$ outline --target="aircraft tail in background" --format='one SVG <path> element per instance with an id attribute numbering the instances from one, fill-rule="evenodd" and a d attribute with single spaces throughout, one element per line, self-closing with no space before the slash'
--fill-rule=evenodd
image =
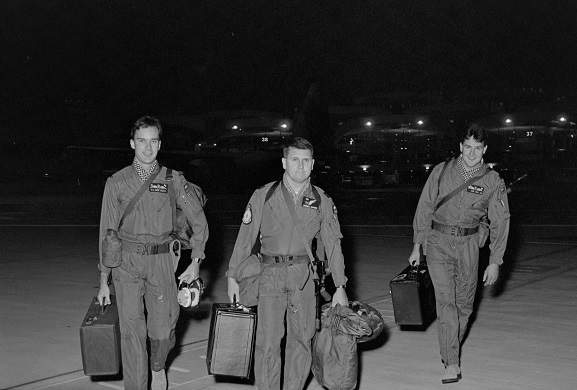
<path id="1" fill-rule="evenodd" d="M 326 102 L 323 95 L 321 86 L 318 82 L 314 82 L 310 86 L 301 107 L 297 111 L 293 120 L 294 125 L 292 131 L 294 137 L 303 137 L 310 141 L 316 149 L 322 149 L 326 146 L 330 147 L 332 140 L 329 112 Z"/>

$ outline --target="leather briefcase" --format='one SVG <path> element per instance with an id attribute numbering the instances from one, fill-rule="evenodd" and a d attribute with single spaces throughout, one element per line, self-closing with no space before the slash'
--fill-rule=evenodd
<path id="1" fill-rule="evenodd" d="M 255 344 L 257 317 L 255 310 L 241 305 L 222 303 L 213 303 L 209 338 L 206 357 L 207 361 L 208 373 L 214 375 L 221 375 L 249 379 L 252 371 Z"/>
<path id="2" fill-rule="evenodd" d="M 394 311 L 395 323 L 399 325 L 415 325 L 419 326 L 428 325 L 436 316 L 436 305 L 433 285 L 426 262 L 422 262 L 418 267 L 409 266 L 390 281 L 390 289 Z"/>
<path id="3" fill-rule="evenodd" d="M 92 301 L 80 328 L 80 340 L 83 368 L 85 375 L 114 375 L 119 373 L 121 365 L 120 338 L 119 319 L 115 296 L 111 294 L 111 304 L 103 307 L 101 307 L 96 296 Z"/>

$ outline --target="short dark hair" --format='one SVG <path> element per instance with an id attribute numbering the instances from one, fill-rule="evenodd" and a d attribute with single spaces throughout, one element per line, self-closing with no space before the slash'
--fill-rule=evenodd
<path id="1" fill-rule="evenodd" d="M 469 138 L 473 138 L 476 142 L 487 144 L 488 134 L 487 130 L 483 127 L 475 123 L 473 123 L 461 134 L 460 141 L 462 143 Z"/>
<path id="2" fill-rule="evenodd" d="M 160 140 L 162 137 L 162 127 L 160 122 L 157 118 L 150 116 L 144 116 L 140 118 L 133 124 L 130 136 L 134 140 L 135 132 L 143 128 L 152 127 L 158 128 L 159 138 Z"/>
<path id="3" fill-rule="evenodd" d="M 314 152 L 312 144 L 307 140 L 301 137 L 296 137 L 292 139 L 292 141 L 286 144 L 283 149 L 283 156 L 285 159 L 288 155 L 290 147 L 303 150 L 310 150 L 311 154 L 311 156 L 314 156 Z"/>

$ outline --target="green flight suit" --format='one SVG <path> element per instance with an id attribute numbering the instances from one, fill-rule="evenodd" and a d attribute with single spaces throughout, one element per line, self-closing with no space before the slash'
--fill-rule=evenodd
<path id="1" fill-rule="evenodd" d="M 444 204 L 435 212 L 435 203 L 466 182 L 455 160 L 449 163 L 439 185 L 438 180 L 444 163 L 437 165 L 431 173 L 422 191 L 413 222 L 414 232 L 414 242 L 422 245 L 435 291 L 438 321 L 438 336 L 441 356 L 445 365 L 459 364 L 460 348 L 473 307 L 478 277 L 479 243 L 479 233 L 466 236 L 456 236 L 442 233 L 432 228 L 432 222 L 464 228 L 476 228 L 481 218 L 488 213 L 490 224 L 490 263 L 502 264 L 508 236 L 510 219 L 507 192 L 503 181 L 494 170 L 481 178 L 487 168 L 484 167 L 474 175 L 480 178 Z"/>
<path id="2" fill-rule="evenodd" d="M 150 366 L 155 372 L 164 368 L 168 354 L 175 344 L 175 329 L 180 310 L 177 300 L 177 287 L 174 274 L 178 264 L 169 253 L 146 255 L 123 251 L 121 266 L 110 269 L 99 263 L 100 272 L 111 272 L 116 294 L 120 320 L 121 345 L 124 385 L 126 390 L 146 390 L 148 386 L 148 370 L 149 362 L 146 345 L 147 334 L 150 341 Z M 122 227 L 118 230 L 118 236 L 123 242 L 153 244 L 161 244 L 171 241 L 172 223 L 172 214 L 167 187 L 170 183 L 165 180 L 166 168 L 162 167 L 160 172 L 148 190 L 143 193 L 130 214 L 125 217 Z M 102 241 L 107 229 L 117 230 L 121 218 L 130 201 L 144 183 L 132 165 L 117 172 L 107 180 L 103 197 L 100 225 L 100 241 L 102 255 Z M 191 241 L 192 251 L 191 257 L 204 258 L 204 249 L 208 234 L 207 221 L 200 202 L 182 175 L 173 170 L 176 201 L 183 210 L 193 230 Z M 145 304 L 147 315 L 146 320 L 144 310 Z"/>
<path id="3" fill-rule="evenodd" d="M 310 262 L 285 266 L 265 266 L 259 281 L 258 320 L 255 354 L 255 382 L 259 390 L 279 390 L 281 374 L 281 340 L 285 334 L 285 320 L 286 322 L 286 342 L 283 390 L 298 390 L 302 389 L 309 374 L 312 360 L 311 342 L 315 332 L 315 301 L 313 277 Z M 250 256 L 256 241 L 260 240 L 262 254 L 272 256 L 307 256 L 307 251 L 301 238 L 296 230 L 284 197 L 281 182 L 265 205 L 265 197 L 274 182 L 255 190 L 247 206 L 226 275 L 239 281 L 243 275 L 237 275 L 237 266 Z M 296 215 L 301 220 L 305 238 L 309 246 L 316 235 L 320 232 L 335 285 L 345 285 L 347 280 L 344 271 L 344 261 L 340 243 L 342 236 L 335 206 L 331 199 L 320 189 L 316 192 L 320 197 L 320 205 L 315 206 L 317 200 L 310 184 L 295 204 Z"/>

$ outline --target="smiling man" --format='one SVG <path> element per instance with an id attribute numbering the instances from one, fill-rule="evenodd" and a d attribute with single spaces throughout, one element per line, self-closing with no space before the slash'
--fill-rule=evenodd
<path id="1" fill-rule="evenodd" d="M 158 164 L 157 157 L 161 144 L 162 128 L 159 120 L 148 115 L 137 120 L 132 127 L 130 145 L 135 153 L 132 164 L 117 172 L 107 180 L 103 197 L 100 225 L 100 286 L 98 297 L 101 305 L 110 304 L 109 274 L 112 274 L 120 320 L 121 347 L 124 388 L 128 390 L 148 390 L 149 365 L 152 371 L 151 390 L 165 390 L 168 386 L 165 370 L 167 356 L 175 344 L 175 329 L 180 311 L 174 274 L 177 268 L 179 256 L 172 253 L 175 243 L 171 234 L 173 229 L 173 211 L 170 199 L 169 186 L 174 186 L 176 202 L 183 211 L 192 230 L 189 244 L 192 248 L 191 263 L 178 278 L 189 283 L 198 278 L 200 261 L 204 258 L 204 250 L 208 234 L 208 227 L 201 200 L 182 175 L 175 171 L 167 176 L 167 168 Z M 108 242 L 121 243 L 121 251 L 115 256 L 111 256 Z M 150 343 L 150 358 L 147 351 L 147 336 Z"/>
<path id="2" fill-rule="evenodd" d="M 310 183 L 310 175 L 314 165 L 313 147 L 307 140 L 298 137 L 283 150 L 282 165 L 285 171 L 282 180 L 267 184 L 254 192 L 245 210 L 227 273 L 229 282 L 228 291 L 231 302 L 237 297 L 241 304 L 258 305 L 258 320 L 255 351 L 255 383 L 259 390 L 281 390 L 281 341 L 286 334 L 286 342 L 283 389 L 298 390 L 303 388 L 310 371 L 312 359 L 311 343 L 315 332 L 315 310 L 316 302 L 313 270 L 309 253 L 313 239 L 318 236 L 322 239 L 334 283 L 337 287 L 332 299 L 332 305 L 349 305 L 345 289 L 346 280 L 344 260 L 341 248 L 341 234 L 335 205 L 329 197 L 319 188 Z M 257 302 L 247 302 L 239 287 L 249 275 L 244 275 L 247 262 L 259 261 L 263 270 L 255 282 L 258 292 Z M 260 252 L 255 254 L 253 250 L 257 241 L 260 245 Z"/>
<path id="3" fill-rule="evenodd" d="M 437 165 L 431 173 L 422 191 L 413 222 L 414 234 L 414 247 L 409 259 L 410 264 L 419 264 L 421 253 L 425 255 L 435 292 L 438 321 L 438 336 L 442 360 L 445 366 L 442 383 L 456 382 L 461 378 L 460 361 L 460 349 L 473 307 L 478 277 L 479 248 L 485 242 L 480 233 L 482 219 L 487 215 L 490 222 L 490 263 L 482 275 L 485 286 L 493 284 L 497 280 L 507 242 L 510 218 L 506 187 L 499 175 L 484 164 L 483 156 L 487 149 L 487 130 L 473 123 L 462 135 L 460 146 L 461 155 L 457 159 Z"/>

